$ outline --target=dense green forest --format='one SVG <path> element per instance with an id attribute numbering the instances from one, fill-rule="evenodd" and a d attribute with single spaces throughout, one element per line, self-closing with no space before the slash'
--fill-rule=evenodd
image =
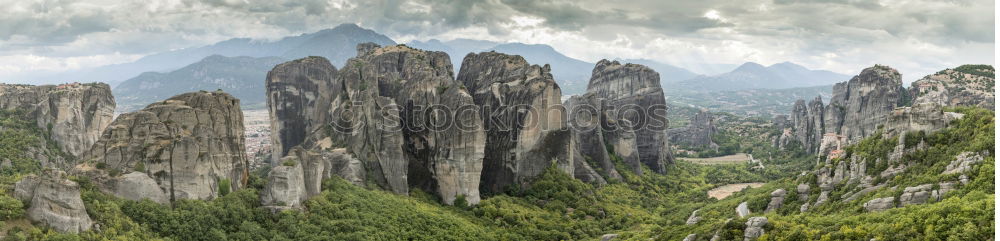
<path id="1" fill-rule="evenodd" d="M 624 180 L 601 186 L 587 185 L 552 167 L 525 188 L 486 198 L 477 205 L 469 206 L 460 200 L 453 206 L 442 205 L 433 195 L 416 190 L 405 196 L 354 186 L 339 178 L 324 181 L 322 193 L 306 202 L 303 210 L 273 213 L 260 205 L 258 193 L 265 184 L 260 172 L 251 178 L 249 187 L 211 201 L 181 200 L 169 206 L 146 201 L 129 201 L 102 193 L 86 179 L 74 178 L 82 186 L 82 197 L 90 216 L 101 226 L 81 234 L 61 234 L 41 226 L 30 225 L 24 217 L 25 204 L 11 197 L 10 187 L 23 173 L 37 172 L 37 165 L 24 165 L 25 159 L 14 158 L 16 165 L 0 176 L 0 217 L 7 240 L 576 240 L 595 239 L 604 234 L 615 233 L 626 239 L 680 240 L 689 234 L 697 234 L 699 240 L 707 240 L 717 232 L 725 240 L 742 239 L 746 218 L 737 218 L 733 209 L 745 200 L 754 214 L 768 217 L 770 221 L 761 240 L 971 240 L 984 240 L 993 235 L 994 160 L 991 154 L 968 174 L 971 182 L 946 195 L 941 201 L 870 213 L 860 206 L 864 201 L 898 192 L 888 188 L 880 189 L 852 202 L 833 201 L 804 213 L 797 210 L 804 201 L 791 194 L 783 207 L 775 212 L 760 214 L 775 188 L 794 190 L 797 183 L 812 176 L 799 174 L 814 168 L 815 159 L 798 151 L 780 151 L 758 141 L 739 146 L 740 150 L 768 156 L 765 171 L 753 170 L 746 164 L 698 165 L 678 160 L 663 176 L 647 170 L 640 176 L 623 170 Z M 947 129 L 932 133 L 908 133 L 926 141 L 929 148 L 906 157 L 917 161 L 919 165 L 888 181 L 889 186 L 904 186 L 956 179 L 956 175 L 937 175 L 955 156 L 962 151 L 990 152 L 994 150 L 994 120 L 992 111 L 968 108 L 955 109 L 966 115 Z M 20 151 L 45 139 L 44 131 L 6 111 L 0 120 L 4 144 L 0 154 L 6 157 L 24 157 Z M 847 149 L 850 155 L 886 155 L 895 139 L 875 135 Z M 708 197 L 705 192 L 719 185 L 742 182 L 768 182 L 762 187 L 741 191 L 722 201 Z M 693 210 L 699 210 L 702 221 L 695 225 L 686 225 L 685 221 Z M 835 201 L 845 191 L 837 190 L 832 196 Z M 814 200 L 820 188 L 813 188 L 810 198 Z M 618 169 L 627 170 L 622 162 Z"/>

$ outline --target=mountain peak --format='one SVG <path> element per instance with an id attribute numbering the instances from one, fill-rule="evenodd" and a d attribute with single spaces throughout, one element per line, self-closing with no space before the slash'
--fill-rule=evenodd
<path id="1" fill-rule="evenodd" d="M 765 67 L 757 63 L 753 62 L 746 62 L 738 67 L 732 72 L 743 71 L 755 71 L 765 69 Z"/>
<path id="2" fill-rule="evenodd" d="M 352 29 L 359 30 L 365 29 L 354 23 L 344 23 L 332 28 L 335 30 L 348 30 Z"/>

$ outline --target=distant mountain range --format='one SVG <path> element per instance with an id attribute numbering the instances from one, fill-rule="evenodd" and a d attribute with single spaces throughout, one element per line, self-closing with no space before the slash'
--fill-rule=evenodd
<path id="1" fill-rule="evenodd" d="M 33 77 L 32 84 L 49 83 L 58 83 L 74 81 L 81 82 L 104 82 L 114 86 L 122 81 L 150 71 L 163 72 L 175 70 L 196 62 L 211 55 L 261 57 L 280 57 L 286 59 L 295 59 L 310 56 L 322 56 L 328 58 L 336 67 L 341 67 L 345 60 L 356 55 L 356 45 L 365 42 L 373 42 L 382 45 L 391 45 L 396 43 L 392 39 L 368 29 L 362 28 L 354 24 L 343 24 L 333 28 L 307 34 L 287 37 L 274 41 L 263 41 L 246 38 L 236 38 L 201 47 L 188 48 L 149 55 L 129 63 L 117 64 L 88 69 L 58 73 L 50 75 Z"/>
<path id="2" fill-rule="evenodd" d="M 676 86 L 680 89 L 699 91 L 720 91 L 762 89 L 781 89 L 827 85 L 848 80 L 850 76 L 823 70 L 811 70 L 797 64 L 786 62 L 775 64 L 767 67 L 751 62 L 747 62 L 730 72 L 713 76 L 702 76 L 679 82 Z"/>
<path id="3" fill-rule="evenodd" d="M 206 90 L 211 91 L 220 89 L 240 99 L 244 109 L 256 109 L 265 107 L 266 96 L 264 83 L 267 72 L 275 66 L 288 60 L 280 57 L 229 57 L 218 55 L 211 55 L 195 63 L 179 69 L 165 73 L 147 72 L 123 82 L 113 89 L 118 108 L 122 112 L 140 109 L 151 103 L 172 97 L 178 94 L 200 90 Z"/>

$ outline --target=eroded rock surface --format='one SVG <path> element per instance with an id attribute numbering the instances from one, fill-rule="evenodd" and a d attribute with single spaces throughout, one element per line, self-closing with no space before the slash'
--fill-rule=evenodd
<path id="1" fill-rule="evenodd" d="M 717 132 L 712 114 L 705 110 L 700 110 L 696 115 L 691 118 L 688 126 L 680 128 L 668 129 L 667 134 L 670 139 L 670 143 L 675 144 L 682 144 L 690 146 L 706 147 L 714 149 L 718 147 L 718 145 L 712 141 L 712 136 Z"/>
<path id="2" fill-rule="evenodd" d="M 983 157 L 981 155 L 971 152 L 964 152 L 956 156 L 956 160 L 953 161 L 947 165 L 945 171 L 941 173 L 945 175 L 949 174 L 960 173 L 965 172 L 971 170 L 973 165 L 983 161 Z"/>
<path id="3" fill-rule="evenodd" d="M 771 198 L 771 199 L 765 211 L 766 212 L 774 211 L 781 208 L 784 203 L 784 200 L 787 193 L 784 189 L 777 189 L 770 194 Z"/>
<path id="4" fill-rule="evenodd" d="M 755 240 L 761 236 L 765 233 L 764 226 L 768 224 L 768 221 L 767 217 L 750 217 L 746 223 L 746 228 L 744 231 L 744 241 Z"/>
<path id="5" fill-rule="evenodd" d="M 669 142 L 665 131 L 668 125 L 666 118 L 666 105 L 663 93 L 659 81 L 659 74 L 646 66 L 635 64 L 621 64 L 616 61 L 600 60 L 594 68 L 587 92 L 605 101 L 603 111 L 606 119 L 601 121 L 605 129 L 604 136 L 606 144 L 614 146 L 614 151 L 623 159 L 626 164 L 630 163 L 629 158 L 636 156 L 640 163 L 648 167 L 654 172 L 664 173 L 666 164 L 672 163 L 673 158 L 669 148 Z M 641 169 L 633 166 L 634 171 L 641 174 Z M 634 149 L 637 153 L 627 153 Z"/>
<path id="6" fill-rule="evenodd" d="M 747 202 L 743 202 L 739 204 L 736 209 L 737 216 L 741 218 L 748 216 L 750 213 Z"/>
<path id="7" fill-rule="evenodd" d="M 287 84 L 293 86 L 332 82 L 332 89 L 319 89 L 318 99 L 329 98 L 329 107 L 314 105 L 313 117 L 303 114 L 310 124 L 303 127 L 308 136 L 298 145 L 320 161 L 312 162 L 312 157 L 304 158 L 306 185 L 312 186 L 329 174 L 341 176 L 355 184 L 372 183 L 392 192 L 403 194 L 408 193 L 410 187 L 420 188 L 439 195 L 445 203 L 451 203 L 457 196 L 464 196 L 470 204 L 479 202 L 479 188 L 486 138 L 481 118 L 475 108 L 463 112 L 460 108 L 476 107 L 472 97 L 463 85 L 453 79 L 453 68 L 447 55 L 442 52 L 423 51 L 400 45 L 384 47 L 369 43 L 357 45 L 358 54 L 333 76 L 325 75 L 312 75 L 307 71 L 291 72 L 281 80 L 305 82 Z M 299 60 L 284 64 L 290 69 L 335 69 L 326 62 Z M 315 180 L 310 178 L 319 166 L 324 166 L 323 176 Z M 272 106 L 281 106 L 283 100 L 277 100 Z M 282 121 L 275 116 L 271 121 Z"/>
<path id="8" fill-rule="evenodd" d="M 84 155 L 84 159 L 105 167 L 109 172 L 124 173 L 140 171 L 149 175 L 172 200 L 185 199 L 212 199 L 218 196 L 221 183 L 229 183 L 230 191 L 244 187 L 248 177 L 248 163 L 245 151 L 243 118 L 238 99 L 222 92 L 208 92 L 202 91 L 178 95 L 164 101 L 154 103 L 139 111 L 122 114 L 107 128 L 92 149 Z"/>
<path id="9" fill-rule="evenodd" d="M 580 155 L 576 156 L 578 160 L 584 162 L 576 169 L 579 174 L 581 168 L 585 168 L 584 163 L 600 175 L 601 179 L 606 179 L 607 181 L 620 180 L 621 176 L 617 171 L 608 152 L 602 127 L 602 121 L 604 120 L 603 101 L 593 94 L 585 94 L 578 96 L 574 96 L 567 100 L 564 105 L 569 115 L 569 127 L 572 132 L 572 136 L 574 147 Z M 589 173 L 582 173 L 587 176 L 574 175 L 580 180 L 597 178 L 591 178 Z M 603 182 L 603 180 L 597 182 Z"/>
<path id="10" fill-rule="evenodd" d="M 308 197 L 304 177 L 302 161 L 293 155 L 280 159 L 281 164 L 272 168 L 268 176 L 268 184 L 261 192 L 261 202 L 263 206 L 279 210 L 287 208 L 298 208 Z"/>
<path id="11" fill-rule="evenodd" d="M 849 142 L 853 143 L 875 132 L 879 126 L 884 124 L 890 114 L 902 101 L 903 89 L 901 85 L 901 75 L 895 70 L 886 66 L 877 65 L 866 69 L 848 81 L 836 84 L 833 88 L 833 94 L 829 104 L 824 105 L 822 99 L 818 97 L 807 104 L 804 100 L 797 101 L 791 115 L 791 124 L 795 137 L 809 153 L 816 153 L 820 151 L 819 147 L 825 134 L 841 135 Z"/>
<path id="12" fill-rule="evenodd" d="M 51 133 L 50 138 L 65 152 L 78 157 L 88 150 L 98 139 L 103 131 L 112 121 L 114 117 L 115 103 L 110 87 L 103 83 L 90 83 L 86 84 L 73 83 L 69 84 L 36 86 L 0 84 L 0 109 L 10 110 L 15 109 L 23 111 L 32 119 L 36 120 L 38 127 Z M 72 166 L 68 164 L 55 166 L 61 168 L 68 168 Z"/>
<path id="13" fill-rule="evenodd" d="M 29 204 L 27 216 L 30 221 L 42 223 L 60 232 L 77 233 L 90 230 L 93 223 L 86 211 L 84 204 L 80 196 L 80 188 L 78 184 L 67 179 L 64 171 L 48 170 L 39 176 L 30 175 L 17 182 L 14 187 L 15 197 Z"/>
<path id="14" fill-rule="evenodd" d="M 291 148 L 302 143 L 311 132 L 325 125 L 329 120 L 328 111 L 332 102 L 331 97 L 340 92 L 340 86 L 333 83 L 338 71 L 327 59 L 320 57 L 308 57 L 276 65 L 268 74 L 266 79 L 267 101 L 271 120 L 272 162 L 275 162 L 286 155 Z"/>
<path id="15" fill-rule="evenodd" d="M 476 105 L 482 107 L 482 118 L 486 130 L 485 155 L 483 159 L 482 186 L 484 190 L 496 193 L 511 185 L 522 185 L 552 165 L 569 174 L 574 174 L 574 153 L 570 131 L 567 127 L 567 117 L 561 105 L 561 90 L 553 78 L 549 66 L 531 65 L 520 56 L 491 52 L 466 55 L 457 78 L 471 94 Z"/>
<path id="16" fill-rule="evenodd" d="M 866 210 L 870 212 L 874 212 L 886 210 L 890 209 L 895 207 L 895 197 L 886 197 L 884 198 L 878 198 L 871 200 L 867 202 L 863 205 Z"/>

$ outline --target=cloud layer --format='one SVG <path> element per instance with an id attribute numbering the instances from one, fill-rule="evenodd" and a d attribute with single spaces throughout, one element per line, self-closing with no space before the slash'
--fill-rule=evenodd
<path id="1" fill-rule="evenodd" d="M 753 61 L 765 64 L 790 61 L 812 67 L 852 74 L 876 63 L 889 65 L 900 69 L 908 81 L 941 69 L 968 63 L 993 64 L 994 42 L 994 2 L 987 0 L 815 0 L 679 1 L 641 0 L 622 2 L 591 0 L 497 0 L 475 1 L 453 0 L 316 0 L 298 1 L 266 0 L 87 0 L 0 0 L 0 76 L 0 80 L 34 71 L 60 71 L 131 61 L 144 55 L 173 49 L 204 45 L 235 37 L 269 39 L 321 30 L 343 23 L 355 23 L 387 35 L 398 41 L 463 38 L 548 44 L 569 56 L 589 61 L 605 58 L 647 58 L 683 66 L 692 66 L 698 63 L 738 63 Z"/>

